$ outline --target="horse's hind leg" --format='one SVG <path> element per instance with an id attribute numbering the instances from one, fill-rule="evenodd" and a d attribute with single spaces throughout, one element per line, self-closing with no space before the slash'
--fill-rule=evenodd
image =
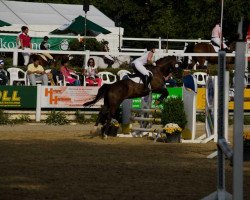
<path id="1" fill-rule="evenodd" d="M 108 136 L 111 124 L 111 121 L 112 119 L 110 114 L 108 114 L 106 122 L 103 126 L 102 131 L 102 136 L 103 138 L 107 138 L 107 136 Z"/>

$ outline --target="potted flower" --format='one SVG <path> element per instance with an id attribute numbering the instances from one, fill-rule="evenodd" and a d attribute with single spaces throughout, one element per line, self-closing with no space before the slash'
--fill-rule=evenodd
<path id="1" fill-rule="evenodd" d="M 173 123 L 169 123 L 164 126 L 163 131 L 166 135 L 166 142 L 175 143 L 180 143 L 181 139 L 181 134 L 182 130 L 179 126 L 178 124 Z"/>

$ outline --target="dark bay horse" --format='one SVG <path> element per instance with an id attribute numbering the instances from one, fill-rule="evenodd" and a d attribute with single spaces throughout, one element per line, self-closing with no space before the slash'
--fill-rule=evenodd
<path id="1" fill-rule="evenodd" d="M 199 56 L 193 56 L 192 58 L 188 57 L 190 58 L 185 57 L 183 64 L 184 68 L 189 68 L 194 69 L 192 68 L 196 65 L 197 68 L 207 68 L 207 63 L 211 63 L 214 64 L 218 63 L 218 57 Z M 193 44 L 189 44 L 186 49 L 185 52 L 186 53 L 216 53 L 216 52 L 212 44 L 208 43 L 200 42 L 202 43 Z M 236 42 L 233 42 L 229 44 L 230 50 L 230 51 L 226 53 L 230 53 L 234 51 L 235 49 Z M 230 57 L 227 57 L 227 64 L 231 64 L 234 62 L 234 58 Z"/>
<path id="2" fill-rule="evenodd" d="M 90 106 L 94 104 L 101 99 L 104 98 L 104 105 L 100 111 L 98 118 L 95 125 L 96 127 L 100 123 L 105 126 L 104 130 L 103 135 L 107 135 L 106 134 L 111 121 L 115 116 L 116 112 L 123 100 L 133 98 L 146 96 L 150 93 L 149 89 L 144 87 L 144 84 L 136 83 L 129 79 L 121 80 L 116 82 L 112 84 L 105 84 L 100 87 L 96 96 L 93 100 L 86 103 L 82 106 Z M 177 64 L 176 57 L 174 56 L 167 56 L 156 61 L 156 66 L 148 66 L 147 69 L 151 71 L 153 75 L 151 82 L 151 88 L 152 92 L 159 93 L 161 94 L 159 101 L 161 101 L 168 96 L 168 92 L 164 80 L 164 76 L 166 76 L 175 69 L 175 65 Z"/>

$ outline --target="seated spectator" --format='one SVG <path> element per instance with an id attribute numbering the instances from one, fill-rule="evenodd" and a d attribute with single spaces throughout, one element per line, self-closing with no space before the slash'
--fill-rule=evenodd
<path id="1" fill-rule="evenodd" d="M 46 36 L 45 36 L 41 44 L 40 45 L 40 49 L 43 50 L 49 50 L 48 39 L 50 39 Z M 48 53 L 41 53 L 46 57 L 47 61 L 51 63 L 53 61 L 53 57 Z"/>
<path id="2" fill-rule="evenodd" d="M 97 76 L 98 70 L 97 72 L 97 67 L 95 66 L 95 62 L 93 58 L 90 58 L 87 63 L 87 67 L 84 71 L 84 75 L 86 76 L 85 80 L 86 80 L 87 83 L 88 81 L 88 85 L 93 86 L 96 82 L 98 86 L 101 86 L 102 82 L 102 79 Z"/>
<path id="3" fill-rule="evenodd" d="M 58 81 L 62 81 L 63 80 L 63 76 L 60 71 L 61 70 L 57 70 L 57 68 L 53 68 L 52 67 L 51 72 L 53 79 L 53 83 L 54 81 L 55 85 L 58 85 L 59 84 Z"/>
<path id="4" fill-rule="evenodd" d="M 4 61 L 0 59 L 0 85 L 6 85 L 8 81 L 8 77 L 6 75 L 4 68 Z"/>
<path id="5" fill-rule="evenodd" d="M 71 73 L 70 75 L 71 72 L 76 73 L 74 70 L 68 68 L 68 60 L 69 62 L 68 58 L 64 58 L 61 62 L 61 66 L 60 71 L 63 76 L 64 76 L 66 81 L 69 82 L 70 85 L 74 85 L 77 86 L 81 85 L 80 80 L 75 79 L 77 78 L 72 77 Z"/>
<path id="6" fill-rule="evenodd" d="M 173 79 L 173 77 L 172 73 L 169 73 L 169 75 L 165 77 L 164 76 L 165 82 L 165 83 L 169 85 L 171 87 L 176 87 L 177 85 L 176 80 Z"/>
<path id="7" fill-rule="evenodd" d="M 32 86 L 36 86 L 36 81 L 42 81 L 42 85 L 48 85 L 48 77 L 44 70 L 44 68 L 40 65 L 39 61 L 38 56 L 35 56 L 33 60 L 33 63 L 32 63 L 28 65 L 27 74 L 28 77 Z"/>

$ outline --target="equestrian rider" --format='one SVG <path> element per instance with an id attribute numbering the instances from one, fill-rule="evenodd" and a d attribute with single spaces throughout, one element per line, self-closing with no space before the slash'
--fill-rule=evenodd
<path id="1" fill-rule="evenodd" d="M 132 62 L 132 66 L 136 69 L 133 71 L 138 71 L 138 72 L 145 77 L 142 79 L 145 87 L 148 88 L 149 82 L 149 76 L 150 76 L 149 72 L 145 67 L 144 65 L 147 64 L 151 64 L 155 66 L 157 65 L 153 62 L 153 56 L 155 52 L 156 47 L 150 47 L 147 52 L 140 57 L 136 59 Z"/>
<path id="2" fill-rule="evenodd" d="M 222 48 L 221 46 L 222 36 L 221 26 L 220 22 L 217 22 L 215 26 L 212 31 L 212 33 L 211 42 L 217 45 L 218 46 L 222 49 L 224 49 L 229 50 L 229 49 L 225 43 L 223 42 Z"/>

